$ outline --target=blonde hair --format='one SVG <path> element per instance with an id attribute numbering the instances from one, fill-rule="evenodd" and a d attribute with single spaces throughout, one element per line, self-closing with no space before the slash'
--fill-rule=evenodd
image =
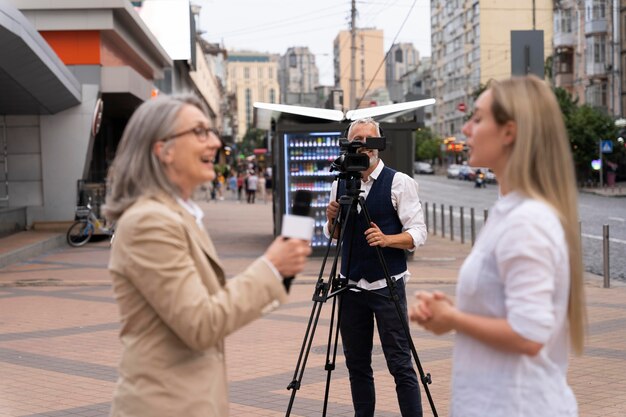
<path id="1" fill-rule="evenodd" d="M 125 129 L 107 178 L 107 194 L 106 203 L 103 208 L 105 216 L 111 221 L 118 219 L 124 211 L 141 197 L 147 195 L 153 195 L 164 192 L 173 195 L 177 195 L 181 192 L 169 179 L 161 162 L 153 151 L 153 144 L 173 134 L 178 127 L 177 118 L 182 108 L 188 105 L 198 107 L 206 116 L 207 112 L 202 103 L 195 95 L 182 95 L 180 96 L 162 96 L 146 101 L 137 108 L 131 117 Z"/>
<path id="2" fill-rule="evenodd" d="M 561 111 L 555 96 L 547 84 L 535 76 L 531 75 L 490 83 L 489 87 L 493 97 L 492 111 L 497 124 L 502 125 L 509 121 L 514 121 L 516 125 L 516 137 L 507 166 L 503 174 L 511 190 L 515 190 L 534 198 L 544 201 L 555 209 L 559 216 L 568 246 L 570 270 L 570 287 L 568 307 L 568 316 L 571 344 L 575 353 L 582 354 L 584 342 L 586 319 L 582 256 L 579 227 L 577 192 L 573 159 Z"/>

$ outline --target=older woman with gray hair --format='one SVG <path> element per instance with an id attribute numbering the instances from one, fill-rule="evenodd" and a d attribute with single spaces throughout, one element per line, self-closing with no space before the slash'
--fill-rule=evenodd
<path id="1" fill-rule="evenodd" d="M 203 225 L 203 211 L 190 199 L 196 187 L 215 178 L 214 161 L 221 144 L 218 134 L 210 127 L 206 111 L 200 101 L 192 96 L 162 97 L 141 104 L 128 122 L 109 175 L 110 193 L 106 201 L 105 212 L 108 219 L 117 221 L 116 238 L 112 246 L 109 268 L 121 317 L 120 337 L 123 349 L 111 412 L 111 416 L 228 416 L 227 381 L 224 354 L 225 337 L 285 301 L 287 296 L 282 278 L 301 272 L 311 251 L 308 241 L 278 237 L 243 273 L 227 280 L 214 246 Z"/>

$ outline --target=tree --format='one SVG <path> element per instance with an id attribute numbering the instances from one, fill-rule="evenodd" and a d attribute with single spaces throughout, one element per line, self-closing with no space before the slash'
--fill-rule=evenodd
<path id="1" fill-rule="evenodd" d="M 415 160 L 430 160 L 432 163 L 440 154 L 440 146 L 443 141 L 433 133 L 430 128 L 422 128 L 417 130 L 415 134 L 416 142 L 416 147 Z"/>
<path id="2" fill-rule="evenodd" d="M 245 155 L 249 155 L 253 154 L 253 150 L 257 148 L 261 148 L 265 147 L 264 143 L 266 139 L 266 131 L 264 130 L 250 127 L 245 134 L 239 147 L 241 153 Z"/>
<path id="3" fill-rule="evenodd" d="M 566 125 L 572 149 L 577 176 L 579 181 L 583 181 L 592 178 L 591 161 L 598 158 L 600 141 L 610 139 L 612 140 L 617 137 L 617 130 L 611 117 L 588 105 L 583 105 L 576 108 L 565 118 Z"/>

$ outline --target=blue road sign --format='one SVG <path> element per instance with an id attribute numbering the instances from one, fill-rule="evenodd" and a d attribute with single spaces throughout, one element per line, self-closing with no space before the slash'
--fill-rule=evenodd
<path id="1" fill-rule="evenodd" d="M 604 153 L 612 153 L 613 151 L 613 144 L 611 140 L 602 140 L 601 143 L 601 152 Z"/>

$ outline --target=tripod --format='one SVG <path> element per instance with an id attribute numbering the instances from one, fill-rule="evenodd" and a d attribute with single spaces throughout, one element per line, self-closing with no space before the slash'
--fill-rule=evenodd
<path id="1" fill-rule="evenodd" d="M 290 416 L 297 391 L 299 390 L 319 319 L 322 306 L 328 299 L 332 299 L 332 305 L 325 364 L 325 370 L 327 371 L 322 416 L 326 416 L 332 371 L 335 369 L 341 314 L 341 294 L 349 290 L 368 291 L 348 283 L 348 277 L 341 279 L 337 276 L 337 266 L 349 219 L 356 218 L 359 206 L 366 217 L 367 225 L 371 224 L 371 219 L 363 197 L 360 196 L 361 172 L 343 172 L 338 175 L 338 181 L 345 180 L 346 194 L 339 198 L 340 209 L 339 214 L 334 220 L 330 232 L 331 238 L 328 243 L 312 299 L 313 305 L 292 380 L 286 389 L 292 390 L 290 399 L 286 413 L 286 417 Z M 434 417 L 438 416 L 428 385 L 432 383 L 431 375 L 424 373 L 415 347 L 412 341 L 407 320 L 400 305 L 395 280 L 392 280 L 380 247 L 374 246 L 378 260 L 383 270 L 386 283 L 389 289 L 391 301 L 393 302 L 419 372 L 419 378 L 426 394 Z M 336 233 L 339 226 L 339 234 L 328 282 L 324 278 L 324 272 L 332 244 L 332 238 Z M 341 262 L 347 262 L 347 271 L 349 271 L 352 252 L 352 245 L 350 245 L 347 259 Z M 345 211 L 345 219 L 340 218 Z M 356 227 L 355 220 L 352 227 Z M 383 295 L 379 296 L 389 298 Z"/>

